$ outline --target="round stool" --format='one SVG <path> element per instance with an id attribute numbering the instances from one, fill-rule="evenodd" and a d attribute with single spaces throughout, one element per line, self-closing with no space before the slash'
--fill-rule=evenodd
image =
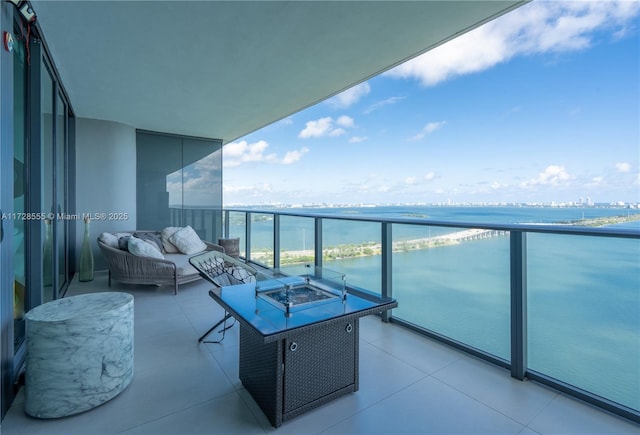
<path id="1" fill-rule="evenodd" d="M 133 375 L 133 305 L 133 295 L 116 292 L 103 292 L 70 297 L 48 302 L 31 310 L 26 314 L 25 413 L 38 418 L 54 418 L 72 415 L 91 409 L 115 397 L 131 382 Z"/>

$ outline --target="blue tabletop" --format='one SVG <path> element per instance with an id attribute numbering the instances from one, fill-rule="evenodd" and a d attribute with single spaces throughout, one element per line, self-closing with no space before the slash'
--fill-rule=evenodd
<path id="1" fill-rule="evenodd" d="M 249 283 L 218 288 L 211 291 L 212 297 L 231 312 L 234 317 L 244 324 L 253 328 L 265 338 L 295 329 L 344 316 L 360 314 L 366 315 L 396 307 L 397 303 L 392 299 L 385 299 L 374 296 L 363 297 L 348 293 L 344 298 L 340 296 L 316 303 L 293 308 L 288 316 L 284 307 L 261 295 L 256 294 L 256 283 Z M 259 281 L 260 289 L 270 289 L 269 282 Z"/>

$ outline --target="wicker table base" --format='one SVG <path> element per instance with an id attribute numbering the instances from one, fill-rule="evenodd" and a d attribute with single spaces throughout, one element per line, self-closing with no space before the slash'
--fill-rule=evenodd
<path id="1" fill-rule="evenodd" d="M 277 279 L 266 277 L 257 283 L 249 283 L 219 287 L 216 283 L 211 252 L 191 257 L 190 262 L 202 275 L 216 285 L 208 294 L 240 323 L 240 340 L 239 373 L 240 379 L 273 426 L 278 427 L 285 421 L 345 394 L 358 391 L 359 347 L 359 318 L 388 311 L 399 304 L 393 299 L 358 290 L 345 288 L 344 275 L 317 267 L 301 276 L 280 274 Z M 322 292 L 325 297 L 309 301 L 304 298 L 296 304 L 290 297 L 292 289 L 300 290 L 299 282 L 306 283 L 302 287 Z M 283 293 L 287 302 L 286 307 L 279 298 Z M 276 299 L 270 295 L 279 293 Z"/>
<path id="2" fill-rule="evenodd" d="M 358 390 L 358 359 L 359 327 L 358 316 L 347 316 L 330 320 L 296 331 L 277 341 L 267 343 L 250 328 L 242 326 L 240 334 L 240 364 L 239 371 L 241 381 L 274 427 L 280 426 L 283 422 L 343 395 Z"/>

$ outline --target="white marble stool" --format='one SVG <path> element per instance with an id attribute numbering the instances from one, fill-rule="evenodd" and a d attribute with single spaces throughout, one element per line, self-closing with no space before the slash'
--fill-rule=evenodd
<path id="1" fill-rule="evenodd" d="M 26 314 L 25 413 L 38 418 L 55 418 L 76 414 L 93 408 L 115 397 L 129 384 L 133 376 L 133 320 L 133 295 L 116 292 L 104 292 L 70 297 L 46 303 L 33 309 Z"/>

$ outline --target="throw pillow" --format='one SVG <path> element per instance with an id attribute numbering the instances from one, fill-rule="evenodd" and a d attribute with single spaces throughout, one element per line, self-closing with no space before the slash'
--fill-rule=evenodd
<path id="1" fill-rule="evenodd" d="M 119 249 L 126 251 L 128 250 L 128 240 L 133 236 L 129 233 L 124 233 L 124 235 L 117 235 L 118 237 L 118 245 Z"/>
<path id="2" fill-rule="evenodd" d="M 164 259 L 163 254 L 159 250 L 143 240 L 132 236 L 128 241 L 128 249 L 130 253 L 137 256 L 144 257 L 148 257 L 160 259 Z"/>
<path id="3" fill-rule="evenodd" d="M 133 236 L 142 240 L 150 244 L 155 247 L 158 251 L 163 252 L 163 245 L 161 237 L 158 234 L 146 232 L 134 232 Z"/>
<path id="4" fill-rule="evenodd" d="M 178 253 L 180 252 L 178 248 L 169 241 L 170 237 L 176 232 L 182 228 L 180 227 L 165 227 L 161 232 L 161 239 L 165 253 Z"/>
<path id="5" fill-rule="evenodd" d="M 102 232 L 99 237 L 99 240 L 106 245 L 114 248 L 119 249 L 118 238 L 113 234 L 106 232 Z"/>
<path id="6" fill-rule="evenodd" d="M 170 242 L 178 248 L 180 252 L 189 255 L 197 253 L 206 250 L 207 246 L 199 237 L 195 231 L 189 226 L 187 226 L 175 232 L 169 239 Z"/>

